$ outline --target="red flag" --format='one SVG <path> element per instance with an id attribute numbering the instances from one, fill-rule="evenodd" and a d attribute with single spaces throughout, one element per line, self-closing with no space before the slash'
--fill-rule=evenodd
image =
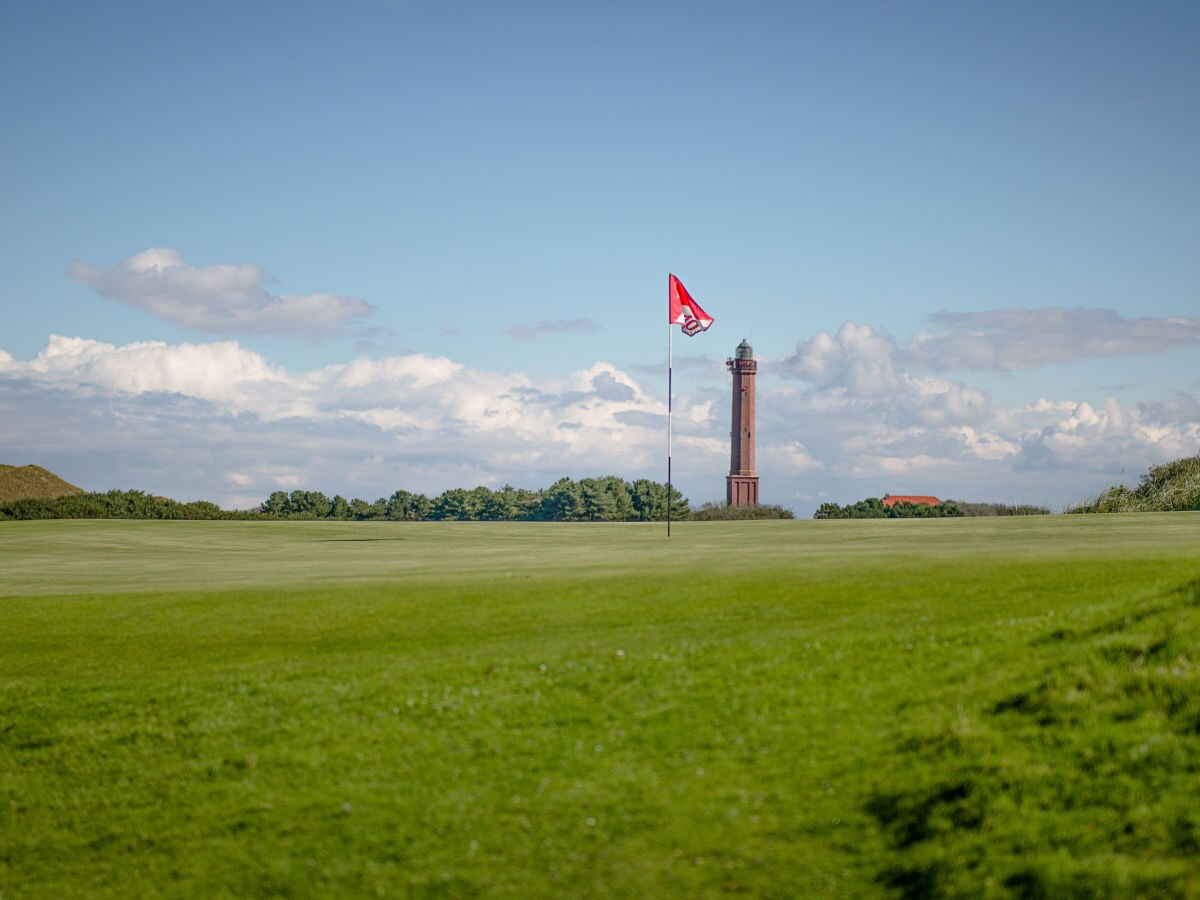
<path id="1" fill-rule="evenodd" d="M 684 333 L 691 336 L 708 329 L 715 321 L 696 302 L 690 295 L 684 286 L 674 275 L 669 274 L 669 323 L 680 324 Z"/>

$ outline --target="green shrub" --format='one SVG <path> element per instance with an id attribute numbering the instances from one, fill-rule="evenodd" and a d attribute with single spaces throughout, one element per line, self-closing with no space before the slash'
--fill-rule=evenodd
<path id="1" fill-rule="evenodd" d="M 254 511 L 227 511 L 206 500 L 184 503 L 138 491 L 110 491 L 106 493 L 82 493 L 55 498 L 27 498 L 0 503 L 0 519 L 226 519 L 377 520 L 564 521 L 663 521 L 668 515 L 668 490 L 665 484 L 642 479 L 629 483 L 614 475 L 598 478 L 560 479 L 547 489 L 532 491 L 506 485 L 497 491 L 483 486 L 470 489 L 452 488 L 433 498 L 401 490 L 371 503 L 358 498 L 348 500 L 339 494 L 331 498 L 319 491 L 275 491 Z M 670 515 L 675 520 L 689 519 L 692 515 L 688 500 L 673 485 L 670 490 Z M 790 510 L 785 515 L 765 514 L 741 518 L 791 518 Z"/>
<path id="2" fill-rule="evenodd" d="M 714 502 L 707 502 L 693 512 L 691 516 L 694 520 L 703 521 L 757 520 L 766 519 L 794 519 L 793 511 L 778 505 L 755 505 L 734 507 L 726 504 Z"/>
<path id="3" fill-rule="evenodd" d="M 28 520 L 39 519 L 181 519 L 202 520 L 260 518 L 258 512 L 244 512 L 224 510 L 207 500 L 184 503 L 134 490 L 126 491 L 113 490 L 103 493 L 83 493 L 53 498 L 27 498 L 0 504 L 0 519 Z"/>
<path id="4" fill-rule="evenodd" d="M 856 503 L 843 506 L 830 502 L 822 503 L 813 515 L 815 519 L 908 518 L 927 518 L 960 517 L 964 514 L 955 501 L 944 501 L 935 505 L 900 502 L 888 507 L 878 498 L 867 498 Z"/>

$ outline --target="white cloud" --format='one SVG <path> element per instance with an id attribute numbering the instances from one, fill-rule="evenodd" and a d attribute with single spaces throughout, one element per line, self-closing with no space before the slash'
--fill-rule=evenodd
<path id="1" fill-rule="evenodd" d="M 273 279 L 265 270 L 254 264 L 190 267 L 173 248 L 151 248 L 108 268 L 76 261 L 66 270 L 69 277 L 108 297 L 191 328 L 216 334 L 284 334 L 319 335 L 338 330 L 351 321 L 370 315 L 374 308 L 364 301 L 334 294 L 280 295 L 269 292 L 266 287 Z"/>
<path id="2" fill-rule="evenodd" d="M 885 331 L 876 331 L 872 326 L 846 322 L 834 337 L 823 331 L 807 341 L 798 342 L 795 352 L 784 361 L 794 375 L 823 386 L 845 388 L 856 396 L 865 398 L 889 396 L 898 388 L 900 379 L 895 366 L 895 342 Z"/>
<path id="3" fill-rule="evenodd" d="M 759 469 L 776 471 L 789 475 L 794 475 L 819 471 L 826 468 L 825 463 L 813 457 L 799 440 L 776 444 L 766 444 L 758 448 L 756 465 Z"/>
<path id="4" fill-rule="evenodd" d="M 989 461 L 1001 460 L 1015 456 L 1020 450 L 1019 443 L 1005 438 L 993 431 L 978 431 L 967 424 L 949 428 L 950 432 L 959 436 L 965 449 L 976 458 Z"/>
<path id="5" fill-rule="evenodd" d="M 799 342 L 793 354 L 781 360 L 786 372 L 811 383 L 835 405 L 869 406 L 898 424 L 915 420 L 928 424 L 942 424 L 977 420 L 986 414 L 989 402 L 986 392 L 965 385 L 934 378 L 918 377 L 901 369 L 897 344 L 886 332 L 865 324 L 845 323 L 834 337 L 822 331 L 809 340 Z"/>
<path id="6" fill-rule="evenodd" d="M 250 409 L 255 405 L 254 395 L 264 386 L 277 386 L 286 383 L 287 375 L 283 370 L 269 365 L 260 355 L 243 348 L 235 341 L 201 344 L 170 345 L 160 342 L 140 342 L 121 346 L 85 339 L 52 335 L 46 347 L 29 363 L 10 362 L 3 370 L 52 386 L 133 394 L 167 392 L 213 401 L 234 412 Z"/>

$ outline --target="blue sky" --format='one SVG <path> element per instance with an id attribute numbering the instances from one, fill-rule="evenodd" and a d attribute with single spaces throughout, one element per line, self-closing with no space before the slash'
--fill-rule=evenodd
<path id="1" fill-rule="evenodd" d="M 721 498 L 728 461 L 729 381 L 721 362 L 745 335 L 760 358 L 759 463 L 763 498 L 808 513 L 821 500 L 907 492 L 1064 505 L 1200 446 L 1197 289 L 1200 239 L 1200 8 L 1188 3 L 789 3 L 125 2 L 8 4 L 0 12 L 0 266 L 0 463 L 41 463 L 85 488 L 131 487 L 246 507 L 278 488 L 302 487 L 365 497 L 484 483 L 541 486 L 564 474 L 665 477 L 665 276 L 673 270 L 717 321 L 705 335 L 676 338 L 676 480 L 693 501 Z"/>

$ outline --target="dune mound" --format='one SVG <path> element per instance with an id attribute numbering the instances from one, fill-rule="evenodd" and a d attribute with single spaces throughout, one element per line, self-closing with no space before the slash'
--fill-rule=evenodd
<path id="1" fill-rule="evenodd" d="M 64 496 L 86 493 L 83 489 L 69 483 L 42 467 L 35 465 L 18 466 L 0 465 L 0 503 L 23 499 L 52 499 Z"/>

